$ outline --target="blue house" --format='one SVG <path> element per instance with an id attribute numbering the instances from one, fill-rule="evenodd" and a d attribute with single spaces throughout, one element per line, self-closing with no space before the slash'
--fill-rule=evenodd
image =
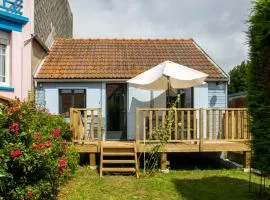
<path id="1" fill-rule="evenodd" d="M 102 115 L 102 127 L 104 131 L 104 137 L 107 139 L 126 139 L 131 140 L 135 138 L 135 115 L 137 107 L 144 108 L 150 107 L 157 108 L 162 108 L 166 107 L 166 91 L 149 91 L 137 89 L 126 83 L 127 80 L 164 61 L 169 60 L 209 74 L 209 76 L 204 85 L 187 89 L 181 95 L 178 90 L 170 91 L 170 99 L 181 98 L 181 104 L 177 107 L 196 108 L 227 108 L 227 94 L 228 76 L 203 50 L 193 39 L 56 39 L 48 55 L 40 65 L 34 77 L 36 85 L 36 100 L 39 105 L 47 108 L 50 113 L 63 115 L 68 118 L 70 108 L 100 108 Z"/>

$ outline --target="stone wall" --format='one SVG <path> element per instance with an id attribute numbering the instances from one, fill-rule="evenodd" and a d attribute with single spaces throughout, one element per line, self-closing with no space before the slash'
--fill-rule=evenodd
<path id="1" fill-rule="evenodd" d="M 73 16 L 69 4 L 68 0 L 34 0 L 34 31 L 35 33 L 47 47 L 51 46 L 54 37 L 73 37 Z"/>

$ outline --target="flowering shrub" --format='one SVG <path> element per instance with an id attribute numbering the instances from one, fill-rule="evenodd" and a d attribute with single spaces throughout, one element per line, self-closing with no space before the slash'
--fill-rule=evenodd
<path id="1" fill-rule="evenodd" d="M 57 195 L 59 184 L 66 180 L 76 168 L 78 160 L 78 156 L 70 142 L 70 137 L 69 126 L 62 117 L 51 115 L 43 109 L 36 109 L 34 104 L 30 102 L 23 102 L 16 100 L 9 106 L 0 105 L 0 199 L 7 199 L 11 200 L 20 199 L 54 199 Z"/>

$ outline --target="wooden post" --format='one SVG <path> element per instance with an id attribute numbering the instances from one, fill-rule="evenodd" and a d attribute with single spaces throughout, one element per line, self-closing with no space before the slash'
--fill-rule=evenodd
<path id="1" fill-rule="evenodd" d="M 74 117 L 73 112 L 73 108 L 70 108 L 70 123 L 71 137 L 73 141 L 75 139 L 74 135 L 75 137 L 74 130 L 74 119 L 73 115 Z"/>
<path id="2" fill-rule="evenodd" d="M 176 108 L 175 110 L 175 118 L 174 122 L 175 126 L 174 135 L 174 139 L 177 140 L 178 138 L 177 139 L 178 135 L 178 114 Z"/>
<path id="3" fill-rule="evenodd" d="M 193 139 L 196 140 L 197 138 L 197 119 L 196 114 L 197 116 L 197 110 L 194 110 L 193 113 Z"/>
<path id="4" fill-rule="evenodd" d="M 219 139 L 223 139 L 222 136 L 223 135 L 222 130 L 222 110 L 220 110 L 219 113 Z"/>
<path id="5" fill-rule="evenodd" d="M 243 137 L 241 130 L 241 111 L 237 111 L 237 139 L 242 139 Z"/>
<path id="6" fill-rule="evenodd" d="M 206 118 L 206 139 L 210 139 L 210 110 L 206 110 L 206 114 L 207 112 L 206 116 L 207 120 Z"/>
<path id="7" fill-rule="evenodd" d="M 152 137 L 152 127 L 153 129 L 152 123 L 153 119 L 152 116 L 153 112 L 151 109 L 149 112 L 149 138 L 151 141 Z"/>
<path id="8" fill-rule="evenodd" d="M 243 164 L 244 168 L 246 168 L 250 169 L 251 165 L 251 152 L 249 151 L 243 152 L 244 154 L 244 160 Z"/>
<path id="9" fill-rule="evenodd" d="M 90 137 L 90 141 L 94 141 L 94 110 L 91 110 L 91 122 Z"/>
<path id="10" fill-rule="evenodd" d="M 243 125 L 244 139 L 250 139 L 248 135 L 247 122 L 248 122 L 247 118 L 248 119 L 247 115 L 247 111 L 244 111 L 243 114 Z"/>
<path id="11" fill-rule="evenodd" d="M 217 139 L 216 134 L 216 110 L 213 109 L 212 112 L 212 132 L 213 130 L 212 135 L 212 139 Z"/>
<path id="12" fill-rule="evenodd" d="M 181 113 L 181 140 L 182 140 L 186 139 L 184 137 L 184 110 L 182 110 Z"/>
<path id="13" fill-rule="evenodd" d="M 233 110 L 231 113 L 231 121 L 232 119 L 231 126 L 231 132 L 232 130 L 231 135 L 231 139 L 235 139 L 235 129 L 236 131 L 235 124 L 235 113 Z"/>
<path id="14" fill-rule="evenodd" d="M 229 121 L 228 110 L 226 110 L 225 113 L 225 126 L 224 124 L 225 130 L 225 139 L 228 139 L 229 125 Z"/>
<path id="15" fill-rule="evenodd" d="M 145 142 L 146 138 L 146 116 L 145 111 L 142 111 L 143 119 L 143 139 Z"/>
<path id="16" fill-rule="evenodd" d="M 136 144 L 139 144 L 140 137 L 139 136 L 139 111 L 137 107 L 136 110 Z"/>
<path id="17" fill-rule="evenodd" d="M 165 109 L 162 113 L 162 131 L 164 131 L 166 123 L 166 111 Z"/>
<path id="18" fill-rule="evenodd" d="M 200 138 L 199 151 L 201 152 L 203 149 L 204 132 L 204 116 L 203 116 L 204 114 L 203 109 L 200 109 L 200 120 L 199 118 L 200 126 L 200 131 L 199 129 L 200 133 Z"/>
<path id="19" fill-rule="evenodd" d="M 191 137 L 190 130 L 190 112 L 188 109 L 187 114 L 187 138 L 189 141 Z"/>
<path id="20" fill-rule="evenodd" d="M 90 169 L 96 169 L 97 168 L 96 161 L 96 154 L 94 153 L 90 153 L 89 156 L 90 165 Z"/>
<path id="21" fill-rule="evenodd" d="M 100 143 L 102 140 L 102 114 L 101 109 L 102 108 L 98 109 L 98 136 L 99 146 L 100 148 Z"/>
<path id="22" fill-rule="evenodd" d="M 161 155 L 161 160 L 160 167 L 161 171 L 163 171 L 167 169 L 167 153 L 166 152 L 162 152 Z"/>
<path id="23" fill-rule="evenodd" d="M 156 125 L 155 129 L 156 131 L 155 135 L 155 139 L 158 139 L 158 134 L 159 126 L 158 128 L 159 120 L 159 115 L 158 117 L 159 112 L 157 109 L 155 112 L 155 123 L 156 121 L 155 127 Z"/>
<path id="24" fill-rule="evenodd" d="M 103 168 L 103 143 L 101 140 L 99 144 L 100 146 L 100 177 L 104 176 L 103 175 L 103 170 L 102 172 Z"/>
<path id="25" fill-rule="evenodd" d="M 84 117 L 84 140 L 86 141 L 88 139 L 87 128 L 87 110 L 85 110 Z"/>

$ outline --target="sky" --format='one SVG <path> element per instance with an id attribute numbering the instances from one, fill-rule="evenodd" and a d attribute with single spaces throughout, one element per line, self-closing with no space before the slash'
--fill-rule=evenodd
<path id="1" fill-rule="evenodd" d="M 251 0 L 69 0 L 73 14 L 74 26 L 73 30 L 74 38 L 193 38 L 207 53 L 215 62 L 227 72 L 235 66 L 243 61 L 248 59 L 248 40 L 246 34 L 248 27 L 247 21 L 250 14 L 252 5 Z"/>

